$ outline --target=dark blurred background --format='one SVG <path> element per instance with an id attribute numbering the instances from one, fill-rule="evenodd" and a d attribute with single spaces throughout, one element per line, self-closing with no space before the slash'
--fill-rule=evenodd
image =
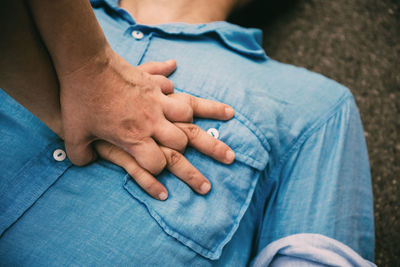
<path id="1" fill-rule="evenodd" d="M 400 0 L 287 0 L 283 1 L 265 0 L 257 0 L 248 7 L 237 12 L 230 20 L 244 26 L 262 28 L 264 33 L 264 47 L 268 56 L 280 61 L 304 67 L 323 74 L 347 86 L 353 92 L 361 114 L 368 146 L 373 183 L 375 214 L 375 228 L 376 238 L 375 261 L 378 266 L 400 266 Z"/>

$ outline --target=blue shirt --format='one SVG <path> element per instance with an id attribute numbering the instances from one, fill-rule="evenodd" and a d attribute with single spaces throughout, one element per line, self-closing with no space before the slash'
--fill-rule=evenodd
<path id="1" fill-rule="evenodd" d="M 187 159 L 212 182 L 212 191 L 206 196 L 200 196 L 166 170 L 158 178 L 169 189 L 169 199 L 163 202 L 152 199 L 119 167 L 102 160 L 85 167 L 72 166 L 68 158 L 62 160 L 53 153 L 58 149 L 64 149 L 62 141 L 35 117 L 3 92 L 0 93 L 0 262 L 6 265 L 50 266 L 79 265 L 192 266 L 245 266 L 254 260 L 265 248 L 282 238 L 301 233 L 313 233 L 339 241 L 368 260 L 373 260 L 374 239 L 371 183 L 367 153 L 359 114 L 350 91 L 334 81 L 301 68 L 283 64 L 268 58 L 261 47 L 261 31 L 253 29 L 246 29 L 224 22 L 196 25 L 175 23 L 153 26 L 140 25 L 124 10 L 118 8 L 117 1 L 92 1 L 96 15 L 112 48 L 133 65 L 154 61 L 162 61 L 172 58 L 177 60 L 179 69 L 169 78 L 174 82 L 176 92 L 183 92 L 229 104 L 235 109 L 235 117 L 229 121 L 198 119 L 194 122 L 206 131 L 211 128 L 217 129 L 220 139 L 236 152 L 236 161 L 230 166 L 223 165 L 189 148 L 184 152 Z"/>

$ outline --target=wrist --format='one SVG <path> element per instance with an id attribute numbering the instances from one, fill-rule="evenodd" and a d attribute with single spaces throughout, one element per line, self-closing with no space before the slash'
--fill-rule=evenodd
<path id="1" fill-rule="evenodd" d="M 108 65 L 111 60 L 113 52 L 111 48 L 107 42 L 96 49 L 91 51 L 91 53 L 85 54 L 81 53 L 73 57 L 69 56 L 64 56 L 62 60 L 55 63 L 56 71 L 61 83 L 61 79 L 71 76 L 75 74 L 84 72 L 89 69 L 99 69 L 103 68 Z"/>
<path id="2" fill-rule="evenodd" d="M 58 76 L 69 74 L 80 68 L 93 58 L 97 57 L 107 49 L 109 45 L 92 9 L 89 1 L 85 0 L 70 1 L 66 0 L 60 0 L 56 1 L 50 0 L 29 0 L 28 3 L 34 19 L 42 39 L 50 55 Z"/>
<path id="3" fill-rule="evenodd" d="M 114 52 L 108 44 L 107 44 L 89 57 L 84 60 L 75 63 L 73 68 L 61 68 L 63 69 L 57 72 L 60 83 L 62 84 L 66 81 L 70 81 L 73 76 L 75 80 L 77 77 L 87 77 L 95 75 L 100 73 L 110 65 L 113 57 Z"/>

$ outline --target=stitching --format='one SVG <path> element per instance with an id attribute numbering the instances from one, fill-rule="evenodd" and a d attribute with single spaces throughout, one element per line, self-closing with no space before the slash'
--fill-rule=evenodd
<path id="1" fill-rule="evenodd" d="M 147 53 L 150 46 L 150 43 L 153 37 L 153 33 L 150 33 L 149 36 L 149 38 L 145 48 L 142 54 L 142 55 L 139 60 L 137 65 L 140 65 L 142 62 L 146 54 Z"/>
<path id="2" fill-rule="evenodd" d="M 237 152 L 236 155 L 239 156 L 243 157 L 245 160 L 250 160 L 255 162 L 256 163 L 262 164 L 262 162 L 256 159 L 255 159 L 248 155 L 243 153 Z"/>
<path id="3" fill-rule="evenodd" d="M 247 207 L 249 206 L 254 191 L 258 181 L 261 174 L 260 170 L 255 172 L 259 174 L 254 178 L 250 186 L 247 190 L 245 194 L 246 196 L 243 201 L 237 214 L 233 216 L 234 220 L 226 235 L 218 242 L 211 248 L 206 248 L 195 241 L 187 237 L 174 228 L 167 224 L 163 216 L 160 215 L 152 205 L 145 200 L 145 198 L 138 197 L 134 192 L 134 190 L 130 189 L 129 183 L 136 183 L 131 179 L 128 173 L 124 178 L 124 183 L 123 187 L 131 196 L 145 206 L 148 211 L 153 218 L 160 226 L 166 233 L 177 239 L 185 245 L 198 252 L 208 257 L 213 260 L 217 259 L 220 255 L 220 251 L 225 244 L 233 237 L 234 231 L 238 227 L 239 223 L 243 217 Z M 199 248 L 191 247 L 194 245 Z"/>
<path id="4" fill-rule="evenodd" d="M 39 190 L 37 184 L 36 184 L 33 192 L 30 192 L 30 197 L 35 196 L 31 204 L 22 210 L 22 206 L 17 206 L 17 211 L 18 215 L 13 217 L 12 222 L 7 222 L 8 218 L 6 219 L 6 223 L 1 219 L 4 215 L 8 215 L 10 212 L 10 208 L 14 207 L 15 203 L 11 204 L 11 206 L 5 207 L 5 209 L 0 211 L 0 220 L 1 218 L 0 226 L 0 239 L 4 234 L 5 232 L 24 216 L 24 215 L 42 196 L 44 194 L 57 182 L 72 165 L 68 160 L 66 164 L 55 166 L 54 170 L 60 171 L 61 172 L 59 176 L 51 182 L 51 184 L 47 186 L 47 188 L 43 190 Z M 16 177 L 23 177 L 28 175 L 31 170 L 35 167 L 35 163 L 44 161 L 48 160 L 48 157 L 45 155 L 43 160 L 41 157 L 62 143 L 57 141 L 47 144 L 44 148 L 38 155 L 31 159 L 25 164 L 21 167 L 22 168 L 11 177 L 14 177 L 9 181 L 19 181 L 18 183 L 21 184 L 21 181 L 18 179 L 13 179 Z M 11 183 L 8 183 L 4 188 L 6 192 L 15 185 L 15 182 Z M 47 170 L 50 167 L 46 167 Z"/>
<path id="5" fill-rule="evenodd" d="M 244 119 L 236 118 L 236 119 L 252 132 L 259 140 L 260 142 L 267 151 L 268 153 L 271 149 L 271 147 L 266 136 L 261 133 L 263 132 L 259 130 L 258 127 L 253 124 L 248 118 L 238 111 L 235 110 L 235 118 L 237 114 L 238 115 Z M 220 102 L 221 101 L 217 98 L 213 96 L 206 93 L 196 93 L 190 92 L 176 87 L 174 88 L 180 91 L 196 96 L 196 97 L 209 98 Z"/>
<path id="6" fill-rule="evenodd" d="M 270 180 L 274 184 L 278 187 L 280 186 L 278 173 L 279 174 L 282 168 L 287 164 L 287 161 L 294 152 L 312 136 L 320 129 L 330 121 L 333 117 L 337 116 L 344 103 L 352 98 L 352 94 L 346 93 L 343 97 L 339 99 L 325 115 L 324 118 L 317 121 L 309 128 L 302 133 L 292 142 L 290 147 L 284 154 L 281 158 L 276 168 L 271 171 L 269 176 L 266 172 L 266 178 Z M 265 203 L 263 214 L 260 219 L 264 218 L 267 216 L 265 212 L 270 203 Z M 270 199 L 274 198 L 278 189 L 272 191 L 272 195 L 269 195 Z M 267 199 L 267 190 L 261 197 L 263 199 Z M 262 235 L 262 231 L 258 235 L 258 239 Z"/>
<path id="7" fill-rule="evenodd" d="M 279 173 L 281 168 L 286 164 L 288 159 L 297 149 L 323 126 L 328 123 L 330 119 L 337 115 L 341 108 L 344 103 L 348 100 L 352 98 L 352 94 L 347 93 L 339 99 L 332 108 L 328 110 L 322 119 L 318 120 L 309 128 L 299 135 L 299 137 L 293 140 L 290 145 L 288 150 L 284 153 L 279 162 L 277 166 L 271 174 L 271 178 L 278 182 L 278 179 L 272 177 L 277 173 Z"/>
<path id="8" fill-rule="evenodd" d="M 271 145 L 270 145 L 267 137 L 263 134 L 262 135 L 262 131 L 257 128 L 251 121 L 251 120 L 246 117 L 246 116 L 239 112 L 236 113 L 240 116 L 238 117 L 243 117 L 243 119 L 237 118 L 236 119 L 242 124 L 246 127 L 258 138 L 260 142 L 266 150 L 267 151 L 269 152 L 271 149 Z M 253 127 L 254 129 L 254 130 L 252 129 Z"/>
<path id="9" fill-rule="evenodd" d="M 207 252 L 203 253 L 208 255 L 210 254 L 210 250 L 206 248 L 189 238 L 188 238 L 173 227 L 166 223 L 165 219 L 158 213 L 154 207 L 143 198 L 140 197 L 133 192 L 135 191 L 131 189 L 129 185 L 130 182 L 135 183 L 128 173 L 126 174 L 124 178 L 125 180 L 123 186 L 130 194 L 131 195 L 145 206 L 148 210 L 150 214 L 160 225 L 163 229 L 165 231 L 170 235 L 178 239 L 179 241 L 179 238 L 175 237 L 174 233 L 176 233 L 185 239 L 184 243 L 189 241 L 193 243 L 197 246 L 201 248 L 203 250 Z M 212 250 L 211 251 L 212 253 L 216 253 Z"/>

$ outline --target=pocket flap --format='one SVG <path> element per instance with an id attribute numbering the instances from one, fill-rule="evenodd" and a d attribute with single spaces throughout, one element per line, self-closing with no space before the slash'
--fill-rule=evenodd
<path id="1" fill-rule="evenodd" d="M 189 147 L 185 153 L 185 157 L 206 177 L 210 180 L 212 187 L 210 193 L 205 196 L 198 195 L 185 184 L 167 171 L 163 172 L 158 178 L 165 185 L 169 192 L 169 198 L 164 202 L 156 200 L 147 195 L 127 174 L 125 178 L 124 188 L 135 198 L 146 206 L 150 214 L 163 229 L 168 234 L 201 255 L 212 260 L 218 259 L 222 252 L 223 247 L 228 243 L 237 229 L 242 218 L 248 207 L 262 169 L 264 169 L 268 160 L 268 155 L 258 139 L 249 129 L 236 119 L 225 122 L 210 120 L 199 120 L 194 122 L 204 130 L 215 129 L 219 136 L 218 138 L 230 146 L 236 152 L 236 161 L 230 165 L 223 165 Z"/>

